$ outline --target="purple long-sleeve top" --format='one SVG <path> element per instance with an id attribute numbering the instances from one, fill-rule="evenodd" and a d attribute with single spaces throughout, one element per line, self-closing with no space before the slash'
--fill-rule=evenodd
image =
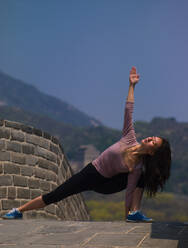
<path id="1" fill-rule="evenodd" d="M 124 173 L 129 172 L 128 177 L 128 181 L 127 183 L 125 199 L 127 208 L 130 208 L 132 200 L 132 196 L 135 188 L 136 188 L 137 183 L 142 171 L 142 165 L 141 163 L 134 166 L 134 168 L 132 172 L 130 172 L 128 167 L 125 163 L 123 159 L 123 151 L 127 148 L 129 148 L 139 144 L 136 139 L 132 116 L 134 107 L 134 102 L 126 101 L 124 116 L 124 123 L 123 127 L 122 136 L 120 140 L 108 148 L 102 153 L 94 160 L 93 159 L 92 163 L 95 167 L 99 173 L 105 177 L 109 178 L 116 175 L 120 173 Z"/>

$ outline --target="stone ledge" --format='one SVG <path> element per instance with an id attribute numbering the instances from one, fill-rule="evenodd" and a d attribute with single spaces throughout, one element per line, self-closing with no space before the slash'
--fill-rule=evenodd
<path id="1" fill-rule="evenodd" d="M 151 223 L 137 223 L 115 222 L 91 222 L 69 221 L 47 220 L 38 219 L 36 220 L 0 220 L 0 233 L 1 247 L 18 248 L 22 247 L 27 248 L 71 248 L 147 248 L 186 248 L 188 243 L 188 224 L 184 223 L 163 223 L 159 222 Z M 49 209 L 49 211 L 55 211 L 55 209 Z"/>

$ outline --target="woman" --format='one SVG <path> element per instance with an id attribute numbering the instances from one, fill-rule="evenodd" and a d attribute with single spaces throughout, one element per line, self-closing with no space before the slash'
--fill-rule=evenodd
<path id="1" fill-rule="evenodd" d="M 78 173 L 73 176 L 53 191 L 47 194 L 38 197 L 30 201 L 17 209 L 14 209 L 2 217 L 5 218 L 18 218 L 22 217 L 22 212 L 35 209 L 42 208 L 48 205 L 59 201 L 71 195 L 79 193 L 88 190 L 92 190 L 99 193 L 106 194 L 116 193 L 126 188 L 125 217 L 127 218 L 130 210 L 133 197 L 136 187 L 144 187 L 150 197 L 155 195 L 159 188 L 163 189 L 164 184 L 170 175 L 171 157 L 171 153 L 170 146 L 167 140 L 161 137 L 150 137 L 143 139 L 140 144 L 137 142 L 133 125 L 132 116 L 134 104 L 134 89 L 139 80 L 139 76 L 136 71 L 136 67 L 132 67 L 130 73 L 129 82 L 130 82 L 127 100 L 125 108 L 124 123 L 122 136 L 120 140 L 107 149 L 98 157 Z"/>

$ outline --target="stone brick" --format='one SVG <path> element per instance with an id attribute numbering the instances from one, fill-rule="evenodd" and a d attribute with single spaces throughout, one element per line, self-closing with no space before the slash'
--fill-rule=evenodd
<path id="1" fill-rule="evenodd" d="M 17 122 L 9 121 L 5 120 L 5 126 L 8 127 L 16 129 L 21 129 L 21 128 L 23 124 Z"/>
<path id="2" fill-rule="evenodd" d="M 34 189 L 39 189 L 40 183 L 41 182 L 37 179 L 28 179 L 28 187 Z"/>
<path id="3" fill-rule="evenodd" d="M 38 158 L 32 155 L 27 155 L 25 156 L 26 160 L 25 163 L 28 165 L 35 166 L 37 164 L 38 160 Z"/>
<path id="4" fill-rule="evenodd" d="M 36 136 L 37 135 L 26 134 L 26 142 L 29 143 L 36 145 L 38 145 L 40 141 L 40 137 Z"/>
<path id="5" fill-rule="evenodd" d="M 51 214 L 55 215 L 56 213 L 56 208 L 57 208 L 54 204 L 50 204 L 52 205 L 49 205 L 46 207 L 45 208 L 46 211 Z"/>
<path id="6" fill-rule="evenodd" d="M 42 157 L 49 160 L 53 162 L 56 162 L 57 158 L 56 155 L 49 151 L 43 148 L 39 147 L 35 147 L 35 155 Z"/>
<path id="7" fill-rule="evenodd" d="M 50 188 L 51 184 L 48 182 L 44 181 L 40 181 L 40 189 L 46 191 L 50 191 L 51 186 Z"/>
<path id="8" fill-rule="evenodd" d="M 30 198 L 33 199 L 41 195 L 41 190 L 35 189 L 31 189 L 30 192 Z"/>
<path id="9" fill-rule="evenodd" d="M 27 133 L 28 133 L 32 134 L 33 132 L 33 127 L 24 125 L 21 125 L 21 130 Z"/>
<path id="10" fill-rule="evenodd" d="M 50 151 L 51 151 L 56 154 L 58 155 L 59 153 L 59 147 L 58 146 L 53 144 L 54 143 L 50 143 Z"/>
<path id="11" fill-rule="evenodd" d="M 56 173 L 57 175 L 58 171 L 58 168 L 56 164 L 57 163 L 54 163 L 50 161 L 45 159 L 39 158 L 38 162 L 38 166 L 42 168 L 44 168 L 52 171 Z"/>
<path id="12" fill-rule="evenodd" d="M 4 120 L 0 120 L 0 126 L 3 126 L 4 124 Z"/>
<path id="13" fill-rule="evenodd" d="M 27 180 L 28 182 L 27 178 L 26 178 L 22 176 L 13 176 L 13 181 L 15 186 L 21 186 L 26 187 L 27 185 Z"/>
<path id="14" fill-rule="evenodd" d="M 21 188 L 17 188 L 17 198 L 20 199 L 18 198 L 25 199 L 30 199 L 30 190 L 28 189 Z"/>
<path id="15" fill-rule="evenodd" d="M 21 169 L 21 175 L 26 176 L 32 176 L 33 174 L 33 168 L 31 167 L 26 166 L 22 166 Z"/>
<path id="16" fill-rule="evenodd" d="M 8 175 L 1 175 L 0 178 L 0 186 L 7 186 L 12 185 L 12 176 Z"/>
<path id="17" fill-rule="evenodd" d="M 16 197 L 16 188 L 14 187 L 8 187 L 8 199 L 15 199 Z"/>
<path id="18" fill-rule="evenodd" d="M 10 152 L 6 151 L 0 151 L 0 161 L 10 161 Z"/>
<path id="19" fill-rule="evenodd" d="M 17 141 L 24 142 L 24 133 L 20 131 L 14 130 L 12 128 L 11 133 L 11 140 L 16 140 Z"/>
<path id="20" fill-rule="evenodd" d="M 50 148 L 50 141 L 41 137 L 40 136 L 40 140 L 38 145 L 43 148 L 48 149 Z"/>
<path id="21" fill-rule="evenodd" d="M 6 198 L 7 196 L 7 187 L 0 187 L 0 198 Z"/>
<path id="22" fill-rule="evenodd" d="M 20 201 L 16 200 L 2 200 L 2 209 L 4 210 L 8 210 L 14 208 L 18 208 L 20 205 Z"/>
<path id="23" fill-rule="evenodd" d="M 0 138 L 2 138 L 9 139 L 10 137 L 10 129 L 8 128 L 1 128 L 0 131 Z"/>
<path id="24" fill-rule="evenodd" d="M 12 152 L 11 155 L 11 161 L 19 164 L 25 164 L 25 155 L 24 154 Z"/>
<path id="25" fill-rule="evenodd" d="M 30 200 L 31 199 L 27 200 L 20 200 L 20 206 L 21 206 L 29 202 Z"/>
<path id="26" fill-rule="evenodd" d="M 32 145 L 26 144 L 22 144 L 22 152 L 26 154 L 34 154 L 34 146 Z"/>
<path id="27" fill-rule="evenodd" d="M 46 139 L 51 140 L 51 135 L 46 132 L 43 132 L 43 137 Z"/>
<path id="28" fill-rule="evenodd" d="M 55 189 L 59 186 L 57 184 L 51 183 L 50 186 L 51 187 L 50 191 L 56 190 Z"/>
<path id="29" fill-rule="evenodd" d="M 34 172 L 35 177 L 45 179 L 46 178 L 46 174 L 45 176 L 46 172 L 45 173 L 44 169 L 36 168 L 35 167 Z"/>
<path id="30" fill-rule="evenodd" d="M 56 182 L 57 180 L 57 175 L 55 173 L 48 171 L 48 173 L 46 173 L 46 179 L 47 181 L 51 181 Z"/>
<path id="31" fill-rule="evenodd" d="M 49 169 L 49 163 L 51 162 L 46 159 L 40 158 L 38 159 L 38 163 L 37 163 L 39 167 L 47 169 Z"/>
<path id="32" fill-rule="evenodd" d="M 9 142 L 11 141 L 6 141 L 7 146 L 7 150 L 8 150 L 20 153 L 21 151 L 21 144 L 17 142 L 13 141 Z"/>
<path id="33" fill-rule="evenodd" d="M 0 174 L 4 173 L 3 172 L 3 166 L 4 165 L 0 164 Z"/>
<path id="34" fill-rule="evenodd" d="M 5 140 L 0 140 L 0 149 L 1 151 L 5 151 L 6 147 L 5 149 L 5 143 L 6 145 Z"/>
<path id="35" fill-rule="evenodd" d="M 38 136 L 42 136 L 43 134 L 42 130 L 34 128 L 33 129 L 33 134 L 37 135 Z"/>
<path id="36" fill-rule="evenodd" d="M 4 174 L 20 174 L 20 167 L 18 165 L 11 163 L 4 163 Z"/>
<path id="37" fill-rule="evenodd" d="M 53 136 L 52 137 L 51 139 L 53 143 L 58 144 L 59 144 L 59 142 L 58 138 L 57 138 Z"/>

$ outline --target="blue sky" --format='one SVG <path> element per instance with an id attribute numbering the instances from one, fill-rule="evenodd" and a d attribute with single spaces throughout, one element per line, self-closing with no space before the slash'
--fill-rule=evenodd
<path id="1" fill-rule="evenodd" d="M 184 0 L 65 0 L 34 0 L 30 1 L 22 0 L 0 0 L 0 70 L 35 86 L 42 91 L 68 102 L 88 114 L 99 119 L 107 126 L 120 129 L 122 126 L 124 106 L 129 84 L 128 79 L 130 69 L 132 65 L 136 66 L 140 75 L 141 79 L 135 90 L 135 102 L 134 121 L 141 120 L 150 121 L 155 116 L 168 117 L 174 117 L 179 121 L 188 121 L 187 106 L 188 108 L 187 86 L 188 56 L 188 17 L 187 13 L 188 1 Z"/>

